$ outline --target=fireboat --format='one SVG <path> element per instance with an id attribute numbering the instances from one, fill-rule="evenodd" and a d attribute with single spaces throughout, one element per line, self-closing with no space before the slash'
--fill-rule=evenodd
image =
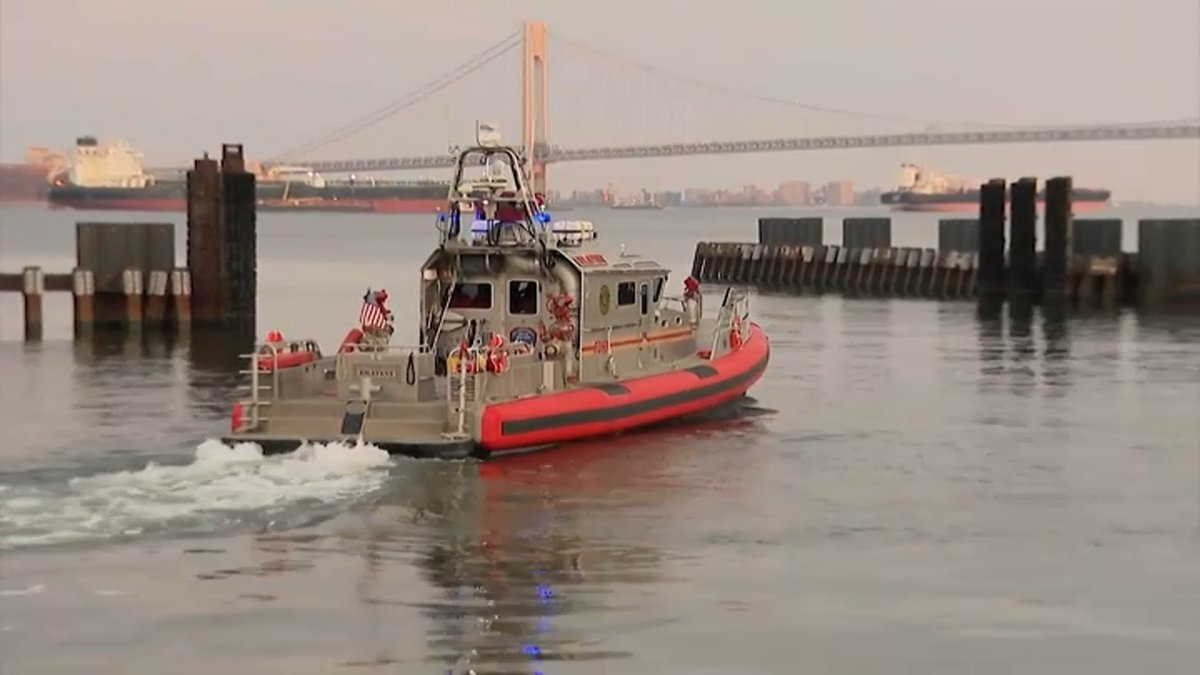
<path id="1" fill-rule="evenodd" d="M 739 406 L 769 365 L 770 341 L 760 325 L 751 321 L 748 294 L 736 287 L 725 287 L 714 318 L 705 318 L 700 283 L 688 276 L 678 297 L 666 295 L 670 269 L 646 256 L 603 248 L 590 221 L 554 221 L 530 186 L 526 164 L 517 150 L 502 143 L 493 126 L 479 126 L 474 145 L 458 152 L 445 208 L 436 218 L 437 243 L 420 270 L 418 344 L 393 344 L 394 322 L 385 290 L 366 291 L 357 322 L 333 354 L 324 354 L 312 339 L 289 340 L 276 330 L 248 356 L 249 396 L 233 404 L 229 431 L 222 442 L 258 444 L 266 454 L 292 451 L 307 442 L 371 444 L 395 454 L 444 459 L 483 459 L 620 433 Z"/>

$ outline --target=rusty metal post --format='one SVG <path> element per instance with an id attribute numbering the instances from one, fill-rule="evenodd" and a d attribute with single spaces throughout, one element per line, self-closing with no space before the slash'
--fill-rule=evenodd
<path id="1" fill-rule="evenodd" d="M 152 328 L 161 329 L 165 314 L 169 276 L 167 272 L 158 270 L 149 272 L 146 287 L 146 295 L 144 311 L 144 319 Z"/>
<path id="2" fill-rule="evenodd" d="M 22 289 L 24 304 L 24 340 L 29 341 L 41 341 L 43 334 L 43 301 L 45 289 L 44 271 L 39 267 L 32 266 L 23 268 L 22 277 Z"/>
<path id="3" fill-rule="evenodd" d="M 124 306 L 125 310 L 124 321 L 131 330 L 141 330 L 143 318 L 143 286 L 142 271 L 134 269 L 125 269 L 122 275 L 122 288 L 124 296 Z"/>
<path id="4" fill-rule="evenodd" d="M 94 273 L 90 270 L 75 268 L 72 273 L 72 288 L 75 337 L 79 337 L 92 334 L 94 328 L 95 314 L 95 284 Z"/>
<path id="5" fill-rule="evenodd" d="M 202 159 L 195 160 L 193 169 L 187 172 L 187 267 L 193 275 L 194 289 L 191 308 L 196 321 L 200 323 L 215 323 L 220 320 L 222 287 L 221 272 L 221 196 L 220 175 L 217 161 L 209 158 L 206 153 Z"/>

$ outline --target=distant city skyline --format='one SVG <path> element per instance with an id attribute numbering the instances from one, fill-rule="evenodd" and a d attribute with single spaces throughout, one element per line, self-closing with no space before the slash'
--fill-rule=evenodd
<path id="1" fill-rule="evenodd" d="M 78 135 L 123 138 L 144 151 L 146 166 L 181 165 L 225 142 L 244 142 L 249 157 L 263 159 L 343 125 L 420 86 L 531 19 L 547 20 L 551 34 L 551 142 L 568 146 L 902 131 L 953 127 L 962 120 L 1001 125 L 1091 123 L 1200 117 L 1200 3 L 1188 0 L 1130 3 L 1117 0 L 1014 0 L 999 13 L 982 0 L 843 1 L 814 7 L 750 1 L 701 13 L 686 2 L 614 0 L 601 6 L 531 0 L 496 3 L 343 4 L 216 0 L 202 5 L 111 0 L 105 3 L 62 0 L 5 0 L 0 6 L 0 159 L 19 162 L 30 144 L 66 150 Z M 1106 187 L 1118 198 L 1200 205 L 1200 141 L 1170 141 L 881 149 L 613 161 L 550 166 L 550 187 L 562 191 L 612 183 L 659 190 L 843 177 L 859 185 L 894 186 L 902 163 L 916 162 L 969 178 L 1072 175 L 1078 184 Z M 511 54 L 389 120 L 308 158 L 428 154 L 469 138 L 475 119 L 497 120 L 510 140 L 520 138 L 517 56 Z M 624 59 L 748 93 L 735 97 L 620 63 Z M 799 101 L 852 112 L 824 112 L 752 101 L 754 96 Z M 1038 50 L 1012 50 L 1014 35 Z M 616 57 L 596 56 L 589 47 L 597 46 Z M 662 31 L 687 20 L 687 31 Z M 987 32 L 979 30 L 981 13 L 988 14 Z"/>

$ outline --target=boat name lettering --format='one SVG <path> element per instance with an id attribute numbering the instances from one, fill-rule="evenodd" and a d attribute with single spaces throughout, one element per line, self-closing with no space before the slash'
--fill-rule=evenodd
<path id="1" fill-rule="evenodd" d="M 381 379 L 395 379 L 397 376 L 397 371 L 392 368 L 384 368 L 369 367 L 357 369 L 359 377 L 367 377 Z"/>
<path id="2" fill-rule="evenodd" d="M 603 254 L 597 253 L 591 253 L 587 254 L 582 254 L 574 256 L 574 260 L 581 266 L 603 266 L 609 264 L 606 258 Z"/>

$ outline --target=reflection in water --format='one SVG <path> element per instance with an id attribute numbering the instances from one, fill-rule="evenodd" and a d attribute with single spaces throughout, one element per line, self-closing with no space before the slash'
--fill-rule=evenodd
<path id="1" fill-rule="evenodd" d="M 253 332 L 242 330 L 232 330 L 193 328 L 190 337 L 189 363 L 194 372 L 208 372 L 222 374 L 235 373 L 243 367 L 240 356 L 249 353 L 255 345 L 256 338 Z"/>
<path id="2" fill-rule="evenodd" d="M 1071 351 L 1067 323 L 1069 319 L 1066 306 L 1062 303 L 1046 303 L 1041 306 L 1042 323 L 1044 375 L 1045 382 L 1053 388 L 1047 395 L 1054 397 L 1065 397 L 1069 392 L 1068 386 L 1071 381 L 1070 355 Z"/>
<path id="3" fill-rule="evenodd" d="M 197 329 L 193 331 L 188 355 L 189 381 L 188 394 L 190 405 L 214 418 L 227 418 L 233 400 L 244 397 L 244 393 L 239 388 L 247 383 L 246 377 L 239 372 L 248 366 L 241 355 L 250 353 L 254 349 L 255 338 L 252 333 L 231 331 Z M 222 428 L 211 431 L 208 435 L 214 436 L 226 429 Z"/>
<path id="4" fill-rule="evenodd" d="M 371 635 L 386 636 L 394 627 L 377 608 L 410 607 L 432 623 L 427 632 L 428 660 L 450 670 L 436 672 L 537 673 L 546 662 L 624 659 L 633 655 L 597 646 L 618 633 L 649 627 L 636 618 L 638 608 L 622 603 L 624 586 L 667 583 L 662 566 L 668 556 L 628 529 L 644 513 L 660 518 L 668 504 L 695 493 L 677 481 L 688 446 L 699 448 L 709 438 L 730 440 L 738 427 L 754 427 L 753 420 L 734 420 L 683 430 L 667 430 L 631 436 L 620 445 L 599 442 L 487 463 L 402 462 L 389 489 L 373 505 L 368 528 L 359 542 L 364 570 L 356 592 L 372 616 Z M 412 602 L 386 584 L 389 561 L 411 560 L 437 594 L 424 602 Z M 384 638 L 370 658 L 343 665 L 376 665 L 397 661 Z"/>
<path id="5" fill-rule="evenodd" d="M 1047 397 L 1056 398 L 1066 396 L 1065 386 L 1071 383 L 1069 368 L 1070 348 L 1065 310 L 1061 307 L 1048 306 L 1038 307 L 1026 302 L 1007 302 L 979 301 L 976 314 L 978 349 L 981 377 L 978 381 L 979 391 L 993 391 L 1004 376 L 1010 392 L 1024 398 L 1038 389 L 1039 383 L 1049 386 L 1045 393 Z M 1042 344 L 1040 358 L 1035 324 L 1040 324 Z"/>
<path id="6" fill-rule="evenodd" d="M 980 381 L 981 385 L 986 385 L 992 377 L 1003 373 L 1005 352 L 1003 320 L 1002 315 L 1003 304 L 989 299 L 982 299 L 977 303 L 976 314 L 978 329 L 977 333 L 979 344 L 980 372 L 983 377 Z"/>

